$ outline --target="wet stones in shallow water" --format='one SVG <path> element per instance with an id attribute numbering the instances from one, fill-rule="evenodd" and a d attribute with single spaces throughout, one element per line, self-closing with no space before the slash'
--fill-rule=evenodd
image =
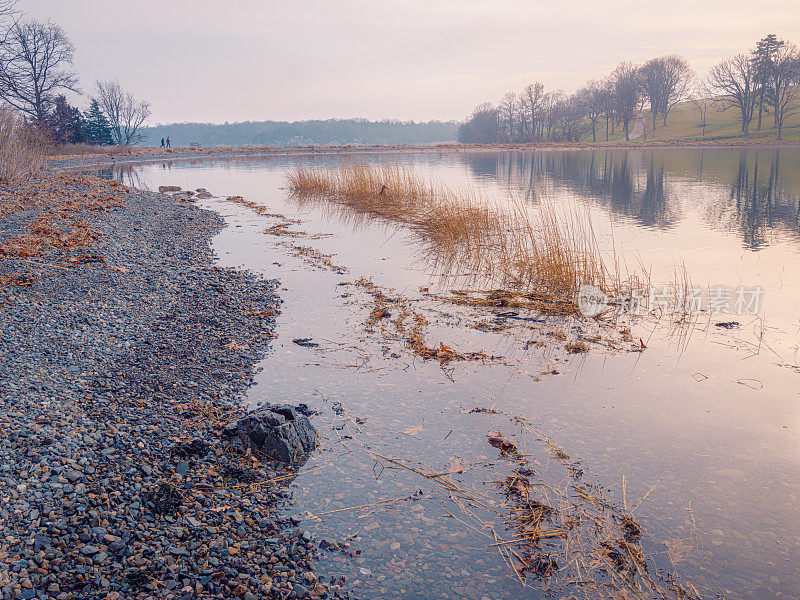
<path id="1" fill-rule="evenodd" d="M 183 191 L 185 192 L 180 192 L 172 195 L 172 199 L 173 198 L 190 202 L 194 202 L 197 200 L 194 196 L 194 192 L 188 191 Z"/>
<path id="2" fill-rule="evenodd" d="M 251 448 L 278 462 L 285 463 L 299 462 L 314 449 L 316 433 L 308 418 L 289 405 L 279 405 L 260 408 L 246 417 L 227 425 L 223 431 L 223 437 L 230 440 L 237 440 L 245 448 Z"/>
<path id="3" fill-rule="evenodd" d="M 305 403 L 300 403 L 295 407 L 296 411 L 302 415 L 309 417 L 313 416 L 317 414 L 321 414 L 320 411 L 316 411 L 312 409 Z"/>

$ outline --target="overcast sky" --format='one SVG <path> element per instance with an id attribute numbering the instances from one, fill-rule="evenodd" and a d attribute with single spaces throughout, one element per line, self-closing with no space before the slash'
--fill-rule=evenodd
<path id="1" fill-rule="evenodd" d="M 797 0 L 662 0 L 549 0 L 545 1 L 485 0 L 321 0 L 20 0 L 20 5 L 32 18 L 52 19 L 62 25 L 77 46 L 76 63 L 85 92 L 90 92 L 96 78 L 117 78 L 136 94 L 152 102 L 153 122 L 275 120 L 342 117 L 461 120 L 480 101 L 497 101 L 504 93 L 538 80 L 548 89 L 576 90 L 586 79 L 602 77 L 621 60 L 639 61 L 669 53 L 682 53 L 700 73 L 718 60 L 749 47 L 767 32 L 800 42 L 800 11 Z"/>

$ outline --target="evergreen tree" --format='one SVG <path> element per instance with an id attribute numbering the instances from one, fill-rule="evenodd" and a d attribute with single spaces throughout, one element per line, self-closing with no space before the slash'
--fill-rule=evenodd
<path id="1" fill-rule="evenodd" d="M 771 77 L 774 69 L 774 57 L 777 50 L 783 46 L 784 42 L 778 39 L 775 34 L 769 34 L 757 42 L 756 48 L 752 54 L 752 60 L 757 72 L 757 80 L 759 88 L 758 109 L 758 117 L 757 130 L 761 129 L 763 106 L 769 78 Z"/>
<path id="2" fill-rule="evenodd" d="M 84 143 L 87 141 L 85 120 L 79 110 L 68 103 L 64 95 L 60 95 L 55 98 L 53 110 L 47 120 L 47 124 L 54 142 L 63 144 L 70 143 Z"/>
<path id="3" fill-rule="evenodd" d="M 87 139 L 88 143 L 95 145 L 112 145 L 113 143 L 111 128 L 108 120 L 102 111 L 97 99 L 92 99 L 89 109 L 85 112 L 84 117 L 86 124 Z"/>

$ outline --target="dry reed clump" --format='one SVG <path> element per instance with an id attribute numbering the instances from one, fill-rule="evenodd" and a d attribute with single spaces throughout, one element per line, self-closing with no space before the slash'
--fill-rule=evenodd
<path id="1" fill-rule="evenodd" d="M 322 253 L 311 247 L 305 246 L 301 246 L 297 244 L 288 244 L 288 247 L 292 254 L 301 258 L 307 263 L 317 268 L 330 270 L 337 273 L 342 274 L 347 273 L 349 270 L 345 267 L 338 265 L 333 262 L 334 255 L 330 255 Z"/>
<path id="2" fill-rule="evenodd" d="M 427 181 L 407 168 L 387 163 L 375 166 L 360 161 L 342 162 L 335 168 L 316 168 L 300 165 L 288 176 L 290 187 L 300 201 L 325 198 L 358 212 L 411 226 L 427 242 L 432 262 L 444 273 L 472 273 L 476 282 L 510 288 L 521 293 L 537 293 L 544 301 L 539 308 L 546 310 L 547 304 L 556 301 L 569 303 L 573 308 L 565 312 L 574 313 L 574 301 L 580 287 L 585 284 L 595 285 L 609 294 L 638 283 L 624 280 L 617 262 L 605 260 L 595 237 L 588 215 L 577 209 L 561 213 L 552 203 L 544 202 L 533 211 L 514 197 L 505 205 L 493 204 L 472 190 L 454 191 L 443 185 Z"/>
<path id="3" fill-rule="evenodd" d="M 489 433 L 489 443 L 500 449 L 503 456 L 515 462 L 516 466 L 512 474 L 496 481 L 495 485 L 505 494 L 508 512 L 505 518 L 507 529 L 513 532 L 513 539 L 497 539 L 494 545 L 525 587 L 531 587 L 531 581 L 544 582 L 551 588 L 571 589 L 574 598 L 630 598 L 665 600 L 670 597 L 698 600 L 703 596 L 690 582 L 680 582 L 675 573 L 665 570 L 664 557 L 647 556 L 642 546 L 643 531 L 626 507 L 616 506 L 604 497 L 602 486 L 581 483 L 584 472 L 547 437 L 541 436 L 552 457 L 564 466 L 572 483 L 560 486 L 546 479 L 543 472 L 531 468 L 526 456 L 518 451 L 515 444 L 497 432 Z M 542 436 L 522 418 L 514 417 L 514 421 L 533 434 Z"/>
<path id="4" fill-rule="evenodd" d="M 481 351 L 475 352 L 460 352 L 441 342 L 430 347 L 425 340 L 425 329 L 429 322 L 422 314 L 412 308 L 405 298 L 388 296 L 368 279 L 362 278 L 353 284 L 363 289 L 373 297 L 374 305 L 364 326 L 366 331 L 372 333 L 379 329 L 383 339 L 401 342 L 412 354 L 426 360 L 436 360 L 443 367 L 454 361 L 492 361 L 499 357 L 490 356 Z"/>
<path id="5" fill-rule="evenodd" d="M 579 315 L 578 308 L 572 299 L 563 299 L 555 298 L 551 295 L 537 292 L 523 292 L 504 290 L 460 290 L 452 289 L 449 295 L 427 294 L 429 297 L 456 305 L 489 308 L 502 308 L 510 310 L 532 310 L 544 313 L 565 315 Z"/>
<path id="6" fill-rule="evenodd" d="M 44 138 L 32 128 L 26 125 L 22 119 L 12 110 L 8 108 L 0 108 L 0 182 L 7 183 L 33 176 L 39 173 L 42 169 L 46 144 Z"/>

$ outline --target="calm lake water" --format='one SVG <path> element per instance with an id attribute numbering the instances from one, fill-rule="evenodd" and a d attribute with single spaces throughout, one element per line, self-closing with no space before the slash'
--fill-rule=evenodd
<path id="1" fill-rule="evenodd" d="M 642 352 L 613 351 L 594 344 L 586 355 L 566 355 L 562 343 L 531 344 L 560 329 L 572 337 L 588 330 L 585 323 L 547 318 L 544 323 L 501 331 L 480 331 L 463 326 L 476 314 L 433 302 L 419 290 L 441 281 L 421 257 L 419 240 L 402 226 L 354 218 L 323 204 L 301 205 L 288 193 L 285 174 L 296 162 L 337 163 L 337 156 L 166 163 L 127 168 L 113 174 L 132 185 L 154 189 L 163 184 L 206 189 L 221 197 L 200 203 L 223 214 L 228 225 L 213 242 L 221 264 L 249 269 L 280 280 L 283 305 L 273 346 L 247 399 L 250 403 L 305 402 L 322 413 L 313 419 L 323 442 L 291 485 L 296 510 L 306 514 L 304 525 L 319 539 L 350 543 L 354 558 L 332 552 L 320 564 L 321 573 L 346 574 L 349 588 L 363 598 L 537 598 L 546 595 L 547 582 L 522 589 L 489 537 L 437 484 L 409 470 L 381 468 L 368 450 L 438 474 L 463 469 L 459 484 L 498 508 L 504 498 L 491 482 L 513 469 L 486 440 L 488 431 L 503 431 L 551 483 L 568 486 L 573 474 L 552 458 L 541 438 L 546 435 L 581 468 L 583 480 L 597 486 L 611 503 L 629 508 L 646 532 L 649 548 L 684 579 L 714 598 L 800 598 L 800 318 L 800 150 L 694 150 L 571 151 L 366 155 L 367 161 L 394 160 L 456 188 L 470 186 L 498 199 L 516 193 L 532 206 L 543 200 L 585 206 L 601 245 L 616 245 L 623 263 L 650 268 L 653 282 L 667 282 L 675 265 L 684 265 L 694 288 L 762 289 L 757 310 L 736 315 L 734 291 L 727 311 L 704 314 L 694 326 L 677 329 L 666 319 L 641 318 L 632 324 L 632 337 L 648 347 Z M 362 277 L 406 297 L 430 320 L 429 341 L 505 357 L 493 363 L 458 363 L 448 370 L 410 355 L 400 344 L 364 330 L 372 299 L 364 289 L 348 284 Z M 283 238 L 264 234 L 276 220 L 222 199 L 237 194 L 303 223 L 291 226 L 313 237 Z M 321 268 L 289 245 L 318 249 L 348 272 Z M 540 434 L 520 429 L 507 415 L 522 415 Z M 291 340 L 309 337 L 320 346 L 306 349 Z M 489 407 L 501 414 L 469 413 L 475 407 Z M 568 596 L 574 589 L 553 589 L 554 597 Z M 716 322 L 738 322 L 728 330 Z M 411 500 L 374 504 L 415 495 Z"/>

